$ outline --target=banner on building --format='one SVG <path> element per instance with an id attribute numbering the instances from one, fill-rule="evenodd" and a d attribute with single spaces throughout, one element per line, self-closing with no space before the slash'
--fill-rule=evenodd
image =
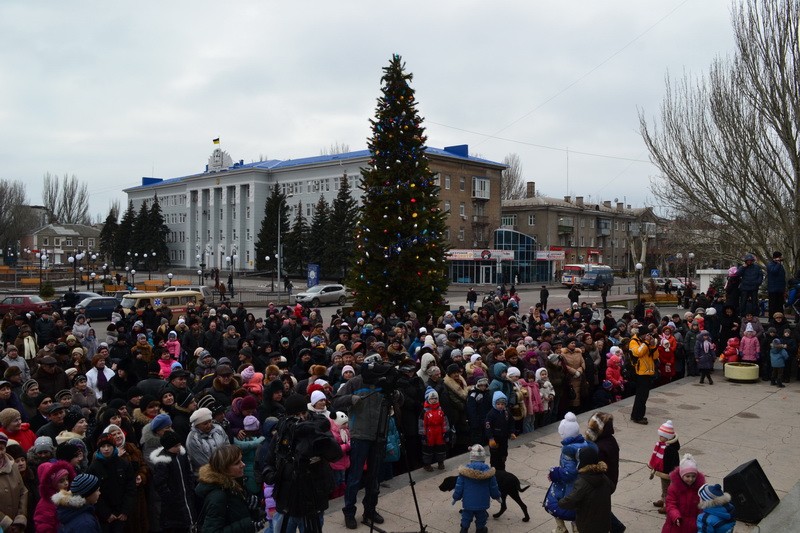
<path id="1" fill-rule="evenodd" d="M 459 260 L 464 261 L 514 261 L 514 254 L 513 250 L 478 249 L 452 249 L 447 252 L 447 260 L 455 261 Z"/>
<path id="2" fill-rule="evenodd" d="M 535 256 L 536 260 L 545 261 L 565 261 L 565 252 L 562 250 L 547 250 L 545 251 L 536 251 Z"/>

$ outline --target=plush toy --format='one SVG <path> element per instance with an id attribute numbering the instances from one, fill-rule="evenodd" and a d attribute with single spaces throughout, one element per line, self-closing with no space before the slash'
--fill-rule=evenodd
<path id="1" fill-rule="evenodd" d="M 720 356 L 720 361 L 727 363 L 733 362 L 737 362 L 740 360 L 739 345 L 739 338 L 734 337 L 727 340 L 727 345 Z"/>

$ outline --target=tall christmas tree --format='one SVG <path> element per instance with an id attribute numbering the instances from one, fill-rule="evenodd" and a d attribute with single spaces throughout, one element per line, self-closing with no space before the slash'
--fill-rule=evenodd
<path id="1" fill-rule="evenodd" d="M 444 217 L 439 205 L 439 187 L 435 185 L 425 154 L 425 136 L 421 118 L 417 112 L 414 91 L 409 85 L 413 75 L 406 72 L 401 57 L 395 54 L 382 75 L 382 95 L 378 100 L 375 119 L 371 121 L 373 134 L 368 144 L 372 156 L 369 166 L 362 170 L 363 203 L 360 227 L 356 234 L 356 255 L 354 268 L 350 272 L 349 286 L 355 291 L 356 307 L 371 310 L 424 313 L 437 311 L 448 285 L 445 254 L 447 248 L 444 238 L 445 227 Z"/>

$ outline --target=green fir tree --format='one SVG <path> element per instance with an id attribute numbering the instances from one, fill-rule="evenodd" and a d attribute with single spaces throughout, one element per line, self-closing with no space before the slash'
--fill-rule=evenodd
<path id="1" fill-rule="evenodd" d="M 346 172 L 340 180 L 340 187 L 331 209 L 330 219 L 325 240 L 327 276 L 337 280 L 346 278 L 350 263 L 355 242 L 355 234 L 359 218 L 359 209 L 357 200 L 352 196 L 348 177 Z"/>
<path id="2" fill-rule="evenodd" d="M 284 269 L 291 275 L 298 275 L 303 276 L 305 272 L 308 259 L 308 246 L 309 228 L 303 210 L 302 202 L 298 203 L 297 215 L 291 230 L 287 233 L 283 248 L 285 253 L 284 264 Z"/>
<path id="3" fill-rule="evenodd" d="M 289 214 L 285 196 L 275 184 L 272 189 L 270 196 L 265 200 L 265 210 L 257 240 L 255 244 L 256 260 L 256 266 L 258 270 L 275 272 L 277 267 L 276 260 L 278 235 L 277 231 L 279 222 L 277 213 L 280 211 L 281 236 L 284 237 L 289 227 Z"/>
<path id="4" fill-rule="evenodd" d="M 143 254 L 149 252 L 148 248 L 149 240 L 148 236 L 149 228 L 149 210 L 145 199 L 141 205 L 134 222 L 130 246 L 132 254 L 133 269 L 139 269 L 144 265 Z"/>
<path id="5" fill-rule="evenodd" d="M 413 311 L 420 313 L 438 312 L 448 285 L 446 262 L 445 223 L 439 204 L 439 188 L 435 185 L 425 152 L 426 141 L 413 90 L 409 85 L 413 75 L 406 72 L 400 56 L 394 55 L 382 78 L 382 95 L 378 100 L 375 119 L 371 121 L 373 134 L 368 144 L 372 156 L 369 166 L 362 170 L 363 207 L 361 213 L 361 222 L 356 234 L 355 262 L 349 276 L 349 286 L 355 291 L 356 307 L 388 313 Z"/>
<path id="6" fill-rule="evenodd" d="M 309 246 L 308 255 L 310 263 L 315 263 L 319 265 L 321 277 L 331 277 L 327 267 L 329 254 L 335 251 L 338 252 L 337 244 L 330 240 L 330 207 L 322 194 L 315 207 L 310 227 Z"/>
<path id="7" fill-rule="evenodd" d="M 121 232 L 119 230 L 119 213 L 116 207 L 112 206 L 106 218 L 99 236 L 99 248 L 101 253 L 109 265 L 122 264 L 116 262 L 117 257 L 115 254 L 115 242 Z"/>
<path id="8" fill-rule="evenodd" d="M 161 265 L 165 266 L 170 264 L 169 253 L 167 245 L 167 239 L 170 233 L 169 228 L 166 224 L 157 196 L 155 194 L 148 215 L 148 249 L 147 253 L 151 255 L 148 266 L 157 271 Z M 153 252 L 155 252 L 155 256 L 151 257 Z"/>
<path id="9" fill-rule="evenodd" d="M 132 251 L 132 246 L 133 242 L 132 238 L 136 220 L 136 214 L 132 202 L 129 201 L 129 205 L 122 218 L 119 225 L 119 230 L 117 231 L 113 251 L 114 263 L 122 268 L 129 261 L 127 253 Z"/>

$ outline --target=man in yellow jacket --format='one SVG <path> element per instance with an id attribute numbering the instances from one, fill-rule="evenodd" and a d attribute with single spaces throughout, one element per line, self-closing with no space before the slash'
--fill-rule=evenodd
<path id="1" fill-rule="evenodd" d="M 631 420 L 636 423 L 646 425 L 648 421 L 645 415 L 646 411 L 646 403 L 649 397 L 650 387 L 655 375 L 655 361 L 658 357 L 657 344 L 651 333 L 645 333 L 643 339 L 639 340 L 638 328 L 633 328 L 629 347 L 632 357 L 635 371 L 636 393 L 631 415 Z"/>

